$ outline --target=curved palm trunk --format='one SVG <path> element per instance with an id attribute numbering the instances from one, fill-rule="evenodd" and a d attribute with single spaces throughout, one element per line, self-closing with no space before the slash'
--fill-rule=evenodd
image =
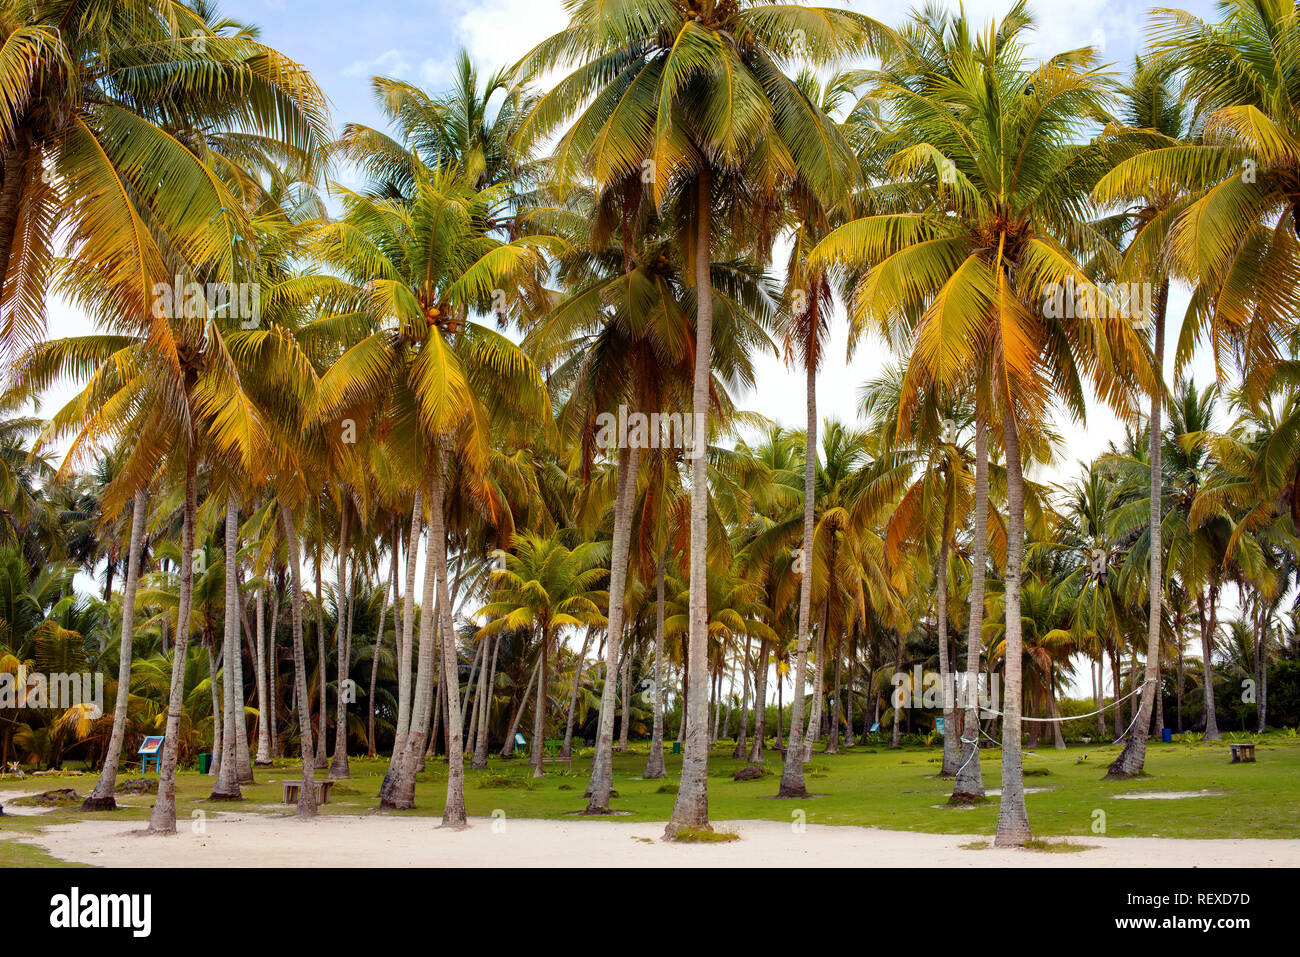
<path id="1" fill-rule="evenodd" d="M 238 800 L 242 797 L 239 782 L 236 742 L 237 726 L 236 709 L 242 710 L 242 701 L 237 698 L 235 691 L 235 673 L 242 668 L 242 657 L 239 645 L 239 620 L 235 611 L 238 601 L 237 555 L 238 515 L 237 505 L 232 493 L 227 499 L 225 522 L 225 577 L 222 684 L 224 715 L 220 773 L 209 800 Z"/>
<path id="2" fill-rule="evenodd" d="M 747 756 L 748 750 L 749 703 L 750 685 L 750 672 L 752 656 L 752 638 L 747 635 L 745 652 L 742 667 L 742 697 L 738 712 L 739 724 L 736 742 L 732 756 L 743 759 Z"/>
<path id="3" fill-rule="evenodd" d="M 807 796 L 803 772 L 806 750 L 803 745 L 802 700 L 805 686 L 810 627 L 816 467 L 817 462 L 816 365 L 809 356 L 806 362 L 806 445 L 804 487 L 802 556 L 797 643 L 795 657 L 793 705 L 783 773 L 777 797 L 800 798 Z M 778 747 L 782 732 L 778 725 Z"/>
<path id="4" fill-rule="evenodd" d="M 957 804 L 984 797 L 985 793 L 980 765 L 979 749 L 978 687 L 987 557 L 987 529 L 989 498 L 989 470 L 986 422 L 981 411 L 977 416 L 975 426 L 975 502 L 972 553 L 972 580 L 970 593 L 967 640 L 966 676 L 963 688 L 963 714 L 960 762 L 950 800 Z"/>
<path id="5" fill-rule="evenodd" d="M 410 723 L 412 683 L 411 656 L 413 633 L 416 568 L 420 536 L 423 524 L 421 493 L 418 488 L 414 495 L 411 523 L 406 552 L 405 585 L 402 608 L 402 621 L 400 635 L 396 636 L 398 675 L 398 712 L 392 756 L 380 789 L 381 800 L 387 797 L 405 752 Z"/>
<path id="6" fill-rule="evenodd" d="M 1157 385 L 1152 394 L 1149 425 L 1150 489 L 1149 533 L 1149 574 L 1148 591 L 1149 613 L 1145 683 L 1140 699 L 1139 710 L 1128 741 L 1121 753 L 1108 769 L 1108 778 L 1125 778 L 1143 773 L 1150 721 L 1159 683 L 1160 635 L 1162 616 L 1163 578 L 1161 532 L 1162 510 L 1162 426 L 1164 327 L 1169 285 L 1167 278 L 1159 285 L 1154 311 L 1154 360 Z"/>
<path id="7" fill-rule="evenodd" d="M 943 755 L 940 778 L 953 779 L 960 764 L 960 757 L 955 724 L 955 714 L 952 690 L 953 685 L 948 652 L 947 568 L 948 562 L 948 531 L 946 522 L 941 542 L 937 570 L 937 594 L 936 598 L 940 680 L 944 721 L 943 744 Z"/>
<path id="8" fill-rule="evenodd" d="M 165 736 L 159 768 L 159 786 L 148 829 L 151 834 L 176 834 L 175 779 L 179 740 L 179 728 L 183 705 L 185 661 L 189 638 L 189 623 L 193 593 L 193 556 L 195 536 L 196 492 L 195 474 L 197 465 L 196 452 L 191 444 L 186 450 L 182 534 L 180 561 L 181 580 L 178 601 L 177 629 L 173 649 L 173 661 Z"/>
<path id="9" fill-rule="evenodd" d="M 575 664 L 575 669 L 569 699 L 564 740 L 561 756 L 568 759 L 571 755 L 572 737 L 576 713 L 576 704 L 585 658 L 588 650 L 593 629 L 587 628 L 580 654 Z"/>
<path id="10" fill-rule="evenodd" d="M 664 646 L 665 592 L 664 562 L 662 553 L 656 565 L 656 608 L 653 695 L 653 721 L 650 753 L 643 774 L 645 779 L 654 779 L 664 777 L 666 773 L 663 747 L 664 743 L 664 700 L 663 689 L 664 675 L 663 662 Z"/>
<path id="11" fill-rule="evenodd" d="M 113 724 L 100 776 L 93 790 L 82 805 L 82 810 L 112 810 L 116 808 L 114 796 L 129 703 L 134 617 L 143 539 L 146 508 L 146 491 L 142 488 L 136 490 L 133 499 L 133 508 L 125 586 L 123 595 L 118 677 Z"/>
<path id="12" fill-rule="evenodd" d="M 352 586 L 349 577 L 351 518 L 346 492 L 343 499 L 338 560 L 338 618 L 336 636 L 336 718 L 334 752 L 329 771 L 330 778 L 340 779 L 349 778 L 350 770 L 347 752 L 347 694 L 344 686 L 349 679 L 350 669 L 347 628 L 350 623 Z"/>
<path id="13" fill-rule="evenodd" d="M 213 760 L 209 767 L 208 776 L 215 778 L 219 776 L 221 765 L 224 761 L 224 711 L 221 698 L 221 685 L 219 679 L 221 663 L 224 659 L 224 646 L 220 658 L 217 654 L 210 640 L 205 638 L 209 669 L 209 683 L 211 695 L 211 709 L 213 725 L 213 745 L 212 750 Z"/>
<path id="14" fill-rule="evenodd" d="M 508 757 L 512 755 L 515 747 L 514 740 L 525 705 L 536 681 L 541 665 L 540 654 L 535 660 L 534 666 L 522 695 L 516 704 L 509 725 L 503 746 L 499 753 L 501 757 Z"/>
<path id="15" fill-rule="evenodd" d="M 247 699 L 245 691 L 243 667 L 243 636 L 248 630 L 244 628 L 246 615 L 240 600 L 237 596 L 236 601 L 240 608 L 240 613 L 235 622 L 234 653 L 233 661 L 234 669 L 232 675 L 235 704 L 233 711 L 234 729 L 234 751 L 236 762 L 236 779 L 241 784 L 254 783 L 247 731 L 246 711 Z M 238 596 L 238 576 L 236 576 L 236 595 Z"/>
<path id="16" fill-rule="evenodd" d="M 708 497 L 706 461 L 707 429 L 693 429 L 694 456 L 691 461 L 689 573 L 689 684 L 685 706 L 685 741 L 680 784 L 665 836 L 673 839 L 682 828 L 708 828 L 707 768 L 709 755 L 707 701 L 708 662 L 707 555 L 707 523 Z M 693 422 L 706 423 L 709 409 L 713 303 L 710 271 L 711 259 L 712 187 L 707 160 L 699 172 L 697 206 L 698 231 L 695 252 L 695 283 L 697 306 L 692 406 Z"/>
<path id="17" fill-rule="evenodd" d="M 1004 415 L 1008 508 L 1007 563 L 1005 578 L 1005 639 L 1001 795 L 995 847 L 1021 846 L 1031 838 L 1024 793 L 1021 745 L 1022 647 L 1022 624 L 1020 599 L 1024 537 L 1024 491 L 1019 433 L 1012 404 L 1008 395 Z"/>
<path id="18" fill-rule="evenodd" d="M 325 639 L 322 593 L 323 559 L 323 543 L 317 542 L 318 549 L 316 556 L 315 609 L 318 676 L 318 711 L 319 733 L 316 739 L 315 764 L 316 768 L 323 769 L 328 767 L 326 741 L 328 732 L 327 713 L 327 684 L 326 677 L 327 647 Z"/>
<path id="19" fill-rule="evenodd" d="M 314 770 L 311 716 L 307 690 L 308 686 L 303 619 L 303 588 L 300 547 L 293 515 L 288 506 L 281 506 L 281 518 L 285 536 L 290 575 L 290 589 L 291 621 L 293 636 L 294 684 L 297 705 L 300 740 L 301 768 L 301 786 L 299 794 L 298 815 L 304 818 L 317 816 L 317 806 L 314 787 Z"/>
<path id="20" fill-rule="evenodd" d="M 589 789 L 589 802 L 585 810 L 587 814 L 609 814 L 612 789 L 612 762 L 617 676 L 622 639 L 624 594 L 627 574 L 631 521 L 636 492 L 639 463 L 639 448 L 620 449 L 613 533 L 604 680 L 598 716 L 598 724 Z"/>

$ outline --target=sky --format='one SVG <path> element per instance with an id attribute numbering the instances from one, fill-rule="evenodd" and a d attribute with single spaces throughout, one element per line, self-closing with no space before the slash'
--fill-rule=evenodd
<path id="1" fill-rule="evenodd" d="M 481 2 L 397 0 L 366 5 L 338 0 L 227 0 L 217 5 L 223 15 L 261 27 L 261 39 L 309 68 L 329 98 L 336 131 L 349 122 L 383 126 L 370 89 L 370 78 L 377 74 L 399 77 L 438 92 L 447 82 L 458 49 L 465 48 L 483 75 L 516 61 L 537 43 L 568 23 L 562 0 L 485 0 Z M 1038 25 L 1028 52 L 1035 59 L 1091 43 L 1101 51 L 1103 60 L 1121 72 L 1146 45 L 1149 5 L 1118 0 L 1038 0 L 1030 5 Z M 820 415 L 855 423 L 858 387 L 879 373 L 889 357 L 881 344 L 865 338 L 852 358 L 846 357 L 847 331 L 842 307 L 836 318 L 830 351 L 816 389 Z M 736 396 L 738 406 L 790 427 L 802 428 L 804 420 L 804 376 L 799 370 L 787 368 L 776 356 L 762 356 L 756 362 L 757 389 Z M 1029 476 L 1039 481 L 1064 482 L 1078 474 L 1079 466 L 1123 438 L 1123 428 L 1110 411 L 1090 401 L 1086 424 L 1061 419 L 1056 423 L 1066 442 L 1060 461 Z M 63 302 L 50 302 L 50 334 L 57 337 L 92 332 L 89 321 Z M 901 23 L 908 5 L 880 0 L 829 1 L 894 25 Z M 975 23 L 985 25 L 1011 7 L 1009 0 L 966 0 L 965 10 Z M 1189 371 L 1200 384 L 1213 379 L 1213 365 L 1204 350 L 1194 358 Z M 1170 300 L 1170 328 L 1175 330 L 1188 301 L 1186 289 L 1174 289 Z M 47 415 L 75 392 L 68 383 L 47 393 L 41 409 Z M 1186 0 L 1177 5 L 1199 17 L 1215 18 L 1211 0 Z M 1171 369 L 1176 336 L 1170 333 L 1166 369 Z M 946 0 L 944 5 L 956 10 L 958 3 Z"/>

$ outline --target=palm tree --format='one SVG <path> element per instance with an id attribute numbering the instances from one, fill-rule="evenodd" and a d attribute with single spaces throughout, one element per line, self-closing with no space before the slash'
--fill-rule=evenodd
<path id="1" fill-rule="evenodd" d="M 886 213 L 857 220 L 837 229 L 813 252 L 813 263 L 841 259 L 868 268 L 854 300 L 855 321 L 876 320 L 888 331 L 915 318 L 905 394 L 961 387 L 975 368 L 988 377 L 991 401 L 1002 421 L 1007 473 L 1008 522 L 1005 591 L 1007 646 L 1003 732 L 1003 788 L 996 844 L 1019 846 L 1030 837 L 1021 776 L 1021 654 L 1020 589 L 1026 515 L 1022 435 L 1044 417 L 1053 394 L 1077 417 L 1083 414 L 1082 378 L 1088 376 L 1105 399 L 1121 405 L 1126 397 L 1129 357 L 1143 351 L 1128 324 L 1106 316 L 1057 317 L 1042 305 L 1045 291 L 1089 284 L 1075 252 L 1098 244 L 1078 222 L 1090 186 L 1103 173 L 1103 153 L 1096 144 L 1074 145 L 1088 123 L 1105 114 L 1106 84 L 1100 75 L 1085 68 L 1090 55 L 1066 54 L 1028 70 L 1022 49 L 995 27 L 973 43 L 963 19 L 953 26 L 953 75 L 931 74 L 913 85 L 885 75 L 875 85 L 894 112 L 896 148 L 888 165 L 895 177 L 918 177 L 930 186 L 934 203 L 921 213 Z M 1009 19 L 1022 17 L 1019 5 Z"/>
<path id="2" fill-rule="evenodd" d="M 543 740 L 545 732 L 547 689 L 551 679 L 548 663 L 554 646 L 564 628 L 593 628 L 607 624 L 598 604 L 605 596 L 596 587 L 607 573 L 600 561 L 600 546 L 590 541 L 570 550 L 556 540 L 525 532 L 515 540 L 513 551 L 505 560 L 505 568 L 493 574 L 493 600 L 476 614 L 489 620 L 475 635 L 476 642 L 508 631 L 529 630 L 535 635 L 541 666 L 534 718 L 532 757 L 535 778 L 543 775 Z"/>
<path id="3" fill-rule="evenodd" d="M 659 208 L 677 207 L 683 245 L 692 252 L 696 315 L 692 410 L 697 416 L 708 413 L 713 312 L 710 271 L 716 239 L 714 213 L 717 206 L 743 208 L 729 184 L 741 171 L 762 190 L 800 176 L 826 195 L 838 195 L 852 176 L 851 154 L 831 123 L 780 70 L 777 63 L 801 56 L 817 64 L 871 47 L 890 35 L 886 27 L 849 11 L 759 3 L 745 7 L 721 0 L 638 0 L 613 16 L 596 0 L 578 0 L 570 6 L 570 26 L 533 48 L 515 68 L 515 77 L 525 81 L 570 62 L 582 64 L 539 99 L 520 124 L 515 142 L 522 153 L 543 140 L 576 113 L 577 117 L 555 148 L 555 174 L 564 181 L 583 171 L 604 188 L 647 174 L 652 198 Z M 672 837 L 682 828 L 707 828 L 707 480 L 703 455 L 692 459 L 689 575 L 692 594 L 686 739 L 682 778 L 667 834 Z"/>
<path id="4" fill-rule="evenodd" d="M 233 231 L 222 212 L 237 209 L 221 181 L 200 144 L 205 136 L 278 144 L 301 159 L 313 158 L 326 141 L 328 123 L 325 97 L 305 69 L 256 39 L 255 33 L 232 23 L 210 23 L 207 5 L 145 0 L 92 0 L 51 4 L 22 0 L 7 5 L 0 17 L 0 84 L 8 91 L 0 108 L 4 135 L 0 147 L 0 348 L 11 361 L 44 332 L 45 292 L 55 265 L 55 235 L 70 237 L 69 257 L 58 270 L 74 288 L 96 277 L 112 303 L 105 311 L 119 328 L 149 314 L 157 282 L 171 282 L 175 255 L 192 268 L 223 262 L 229 267 Z"/>

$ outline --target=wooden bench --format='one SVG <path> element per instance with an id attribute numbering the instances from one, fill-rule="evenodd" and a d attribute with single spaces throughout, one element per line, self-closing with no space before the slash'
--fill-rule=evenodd
<path id="1" fill-rule="evenodd" d="M 567 757 L 562 755 L 563 747 L 564 743 L 563 739 L 543 740 L 542 759 L 543 763 L 549 761 L 553 764 L 561 762 L 566 762 L 569 771 L 572 771 L 572 753 Z"/>
<path id="2" fill-rule="evenodd" d="M 1230 748 L 1232 756 L 1232 763 L 1256 762 L 1255 749 L 1255 744 L 1251 743 L 1249 744 L 1231 744 Z"/>
<path id="3" fill-rule="evenodd" d="M 302 784 L 301 780 L 290 781 L 286 780 L 283 784 L 282 804 L 297 804 Z M 314 788 L 318 805 L 328 804 L 330 791 L 335 781 L 326 779 L 314 781 Z"/>

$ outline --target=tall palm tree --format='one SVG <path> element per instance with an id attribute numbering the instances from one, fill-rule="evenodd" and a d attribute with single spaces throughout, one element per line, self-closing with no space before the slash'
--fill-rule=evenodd
<path id="1" fill-rule="evenodd" d="M 516 141 L 522 151 L 541 141 L 573 115 L 576 119 L 555 148 L 556 174 L 566 180 L 581 170 L 603 186 L 647 174 L 655 205 L 678 207 L 682 242 L 691 253 L 696 300 L 695 357 L 691 411 L 708 415 L 713 312 L 710 271 L 715 245 L 714 209 L 729 206 L 731 178 L 741 174 L 767 192 L 798 175 L 829 195 L 846 187 L 852 173 L 849 151 L 830 122 L 781 71 L 779 63 L 802 56 L 818 64 L 871 47 L 890 34 L 881 24 L 849 11 L 762 3 L 745 6 L 723 0 L 639 0 L 612 12 L 595 0 L 573 0 L 568 28 L 537 45 L 516 67 L 516 77 L 526 80 L 570 62 L 581 65 L 542 96 L 521 123 Z M 704 456 L 695 457 L 691 469 L 690 581 L 692 594 L 686 739 L 682 778 L 667 834 L 672 837 L 682 828 L 707 827 L 707 489 Z"/>
<path id="2" fill-rule="evenodd" d="M 906 392 L 960 387 L 973 369 L 987 371 L 991 399 L 1002 421 L 1007 474 L 1008 521 L 1005 596 L 1007 639 L 1003 733 L 1003 787 L 996 844 L 1017 847 L 1030 837 L 1021 773 L 1021 648 L 1020 589 L 1025 527 L 1024 436 L 1027 427 L 1044 418 L 1053 397 L 1080 418 L 1084 413 L 1083 378 L 1088 376 L 1105 399 L 1122 405 L 1128 391 L 1129 357 L 1142 351 L 1128 323 L 1108 317 L 1055 318 L 1042 304 L 1045 290 L 1088 283 L 1077 251 L 1099 244 L 1078 222 L 1090 189 L 1104 170 L 1103 153 L 1096 144 L 1079 144 L 1087 125 L 1105 114 L 1107 90 L 1103 76 L 1086 68 L 1087 54 L 1065 54 L 1030 70 L 1020 44 L 1004 40 L 995 24 L 976 42 L 962 19 L 953 27 L 952 74 L 931 74 L 915 85 L 885 75 L 875 84 L 897 120 L 896 148 L 888 165 L 896 177 L 920 177 L 932 188 L 933 204 L 920 213 L 875 215 L 839 227 L 813 252 L 813 261 L 845 260 L 869 268 L 854 300 L 854 312 L 890 328 L 915 318 Z"/>

